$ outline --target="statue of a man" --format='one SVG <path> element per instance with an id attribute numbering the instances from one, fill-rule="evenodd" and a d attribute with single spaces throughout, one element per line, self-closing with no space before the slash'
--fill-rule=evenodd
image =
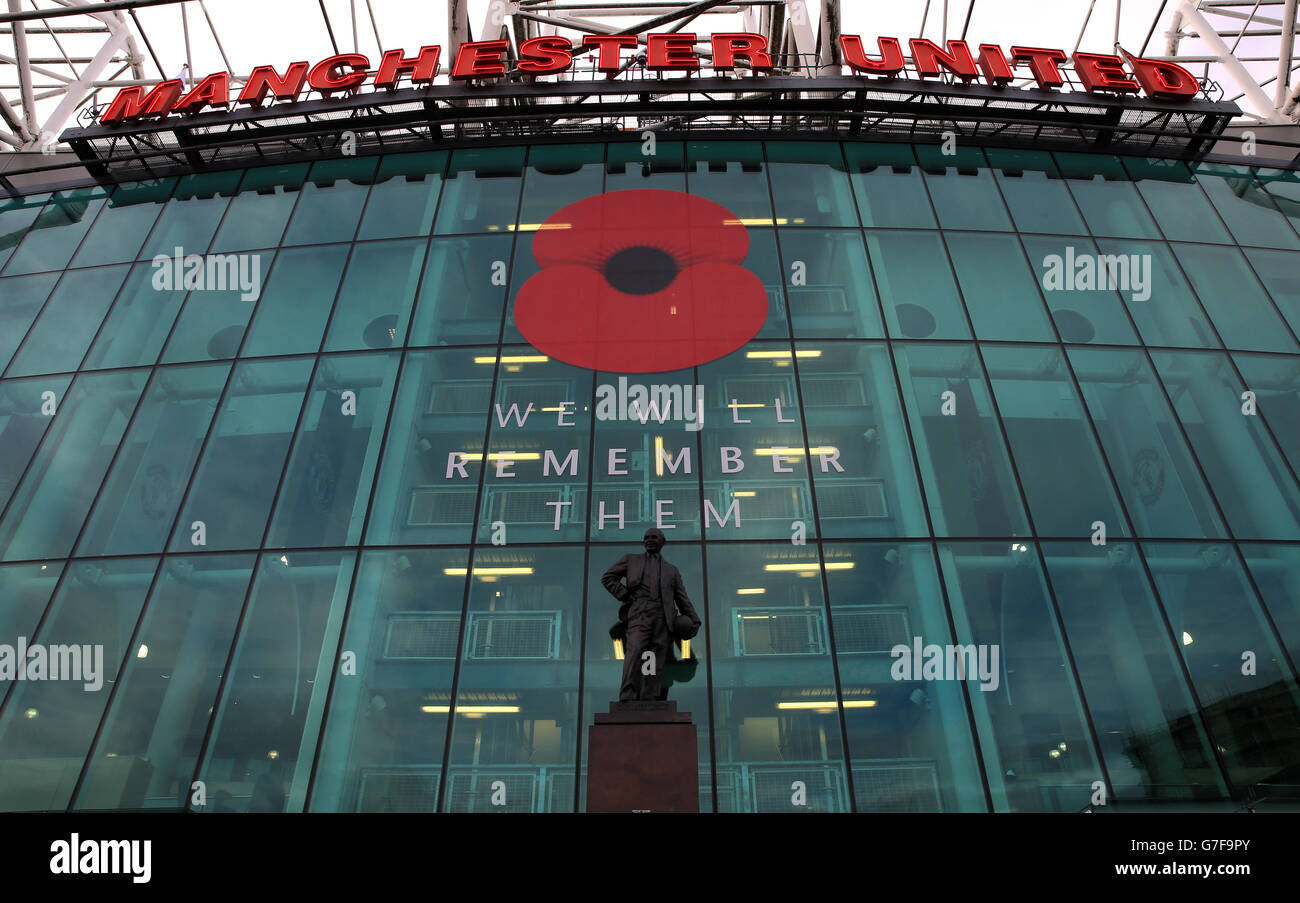
<path id="1" fill-rule="evenodd" d="M 678 569 L 662 557 L 661 550 L 666 541 L 662 530 L 651 528 L 644 533 L 645 554 L 626 554 L 602 575 L 602 584 L 620 602 L 619 625 L 626 634 L 624 670 L 619 700 L 658 700 L 664 666 L 667 662 L 671 638 L 688 639 L 697 634 L 701 621 L 686 592 Z"/>

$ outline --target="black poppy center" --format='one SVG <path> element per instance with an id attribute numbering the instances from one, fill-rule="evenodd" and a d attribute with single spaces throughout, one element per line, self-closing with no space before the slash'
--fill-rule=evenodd
<path id="1" fill-rule="evenodd" d="M 679 271 L 679 266 L 671 255 L 657 248 L 646 246 L 634 246 L 620 251 L 611 256 L 605 265 L 603 272 L 606 279 L 617 290 L 626 294 L 645 295 L 656 293 L 668 287 L 675 279 Z"/>

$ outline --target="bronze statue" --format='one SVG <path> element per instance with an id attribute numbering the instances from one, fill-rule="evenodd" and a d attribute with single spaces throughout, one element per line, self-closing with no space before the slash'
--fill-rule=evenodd
<path id="1" fill-rule="evenodd" d="M 660 552 L 667 539 L 661 530 L 651 527 L 642 537 L 646 553 L 624 555 L 602 575 L 602 584 L 620 602 L 619 621 L 610 635 L 623 634 L 626 638 L 623 676 L 619 701 L 659 699 L 661 682 L 672 639 L 690 639 L 698 633 L 701 621 L 686 592 L 679 570 L 663 558 Z"/>

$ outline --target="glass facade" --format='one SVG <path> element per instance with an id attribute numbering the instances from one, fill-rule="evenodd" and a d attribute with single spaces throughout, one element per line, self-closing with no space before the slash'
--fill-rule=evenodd
<path id="1" fill-rule="evenodd" d="M 608 633 L 618 610 L 599 576 L 658 523 L 704 626 L 664 671 L 670 695 L 697 723 L 702 811 L 1080 811 L 1091 805 L 1227 809 L 1252 798 L 1300 807 L 1300 365 L 1300 172 L 1087 154 L 824 141 L 659 141 L 484 147 L 306 162 L 40 194 L 0 201 L 0 644 L 100 648 L 102 686 L 10 676 L 0 684 L 0 810 L 395 811 L 583 811 L 588 727 L 616 696 L 623 662 Z M 555 260 L 589 250 L 557 211 L 602 197 L 607 216 L 643 188 L 724 207 L 747 240 L 742 250 L 653 215 L 618 228 L 685 250 L 680 267 L 721 306 L 752 284 L 762 314 L 728 352 L 660 373 L 590 369 L 530 341 L 540 284 L 586 285 Z M 608 335 L 599 293 L 550 292 L 553 322 Z"/>

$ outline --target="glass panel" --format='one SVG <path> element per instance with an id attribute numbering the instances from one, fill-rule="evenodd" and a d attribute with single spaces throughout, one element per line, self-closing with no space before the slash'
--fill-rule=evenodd
<path id="1" fill-rule="evenodd" d="M 90 753 L 87 774 L 72 806 L 75 810 L 184 808 L 192 794 L 191 781 L 221 681 L 252 572 L 253 555 L 170 558 L 162 567 L 134 644 L 135 655 L 129 654 L 96 748 Z M 214 794 L 207 805 L 216 810 L 226 802 Z"/>
<path id="2" fill-rule="evenodd" d="M 1259 415 L 1244 414 L 1242 393 L 1248 389 L 1234 375 L 1224 354 L 1207 352 L 1156 352 L 1151 355 L 1158 373 L 1174 404 L 1175 410 L 1231 529 L 1237 539 L 1300 539 L 1300 492 Z"/>
<path id="3" fill-rule="evenodd" d="M 300 199 L 283 240 L 284 245 L 312 244 L 353 240 L 378 162 L 373 156 L 338 160 L 326 160 L 315 163 L 307 180 L 303 185 Z"/>
<path id="4" fill-rule="evenodd" d="M 1300 249 L 1300 240 L 1249 169 L 1233 165 L 1201 163 L 1194 167 L 1204 189 L 1231 232 L 1240 244 L 1271 248 Z"/>
<path id="5" fill-rule="evenodd" d="M 953 155 L 945 155 L 935 146 L 919 145 L 916 150 L 941 228 L 945 229 L 1008 230 L 1012 227 L 993 176 L 979 148 L 957 147 Z"/>
<path id="6" fill-rule="evenodd" d="M 237 362 L 227 393 L 207 439 L 207 446 L 196 470 L 171 543 L 172 551 L 248 549 L 259 548 L 313 367 L 312 358 L 289 360 Z"/>
<path id="7" fill-rule="evenodd" d="M 1097 521 L 1103 522 L 1108 536 L 1132 535 L 1089 423 L 1073 387 L 1061 349 L 986 345 L 981 347 L 1022 488 L 1038 535 L 1048 537 L 1084 537 L 1095 534 Z"/>
<path id="8" fill-rule="evenodd" d="M 531 147 L 529 154 L 519 220 L 519 231 L 533 231 L 569 203 L 601 193 L 603 182 L 604 145 L 594 144 L 545 147 Z"/>
<path id="9" fill-rule="evenodd" d="M 1300 348 L 1255 278 L 1238 249 L 1203 245 L 1182 245 L 1174 244 L 1173 248 L 1201 300 L 1210 314 L 1226 347 L 1258 351 L 1278 351 L 1296 353 Z"/>
<path id="10" fill-rule="evenodd" d="M 1022 236 L 1022 240 L 1044 292 L 1044 296 L 1062 340 L 1066 343 L 1139 344 L 1123 303 L 1114 290 L 1107 287 L 1099 290 L 1095 281 L 1097 246 L 1088 238 Z M 1079 257 L 1092 258 L 1092 281 L 1081 278 L 1088 265 L 1080 265 Z"/>
<path id="11" fill-rule="evenodd" d="M 969 328 L 943 243 L 938 232 L 912 232 L 873 230 L 867 232 L 867 241 L 890 333 L 894 338 L 970 338 Z"/>
<path id="12" fill-rule="evenodd" d="M 66 557 L 71 550 L 147 380 L 148 370 L 99 372 L 79 375 L 60 404 L 58 413 L 10 504 L 10 508 L 0 525 L 0 560 L 25 560 Z"/>
<path id="13" fill-rule="evenodd" d="M 414 345 L 455 345 L 496 342 L 501 330 L 502 308 L 506 294 L 506 269 L 511 259 L 512 238 L 508 235 L 436 239 L 431 243 L 412 327 L 410 342 Z M 521 237 L 521 246 L 532 239 Z"/>
<path id="14" fill-rule="evenodd" d="M 1176 643 L 1131 543 L 1099 547 L 1083 543 L 1044 543 L 1047 566 L 1083 692 L 1088 701 L 1112 788 L 1119 801 L 1166 802 L 1224 800 L 1228 793 L 1177 656 Z"/>
<path id="15" fill-rule="evenodd" d="M 717 758 L 718 810 L 724 812 L 850 811 L 836 683 L 826 625 L 827 612 L 822 585 L 822 564 L 815 549 L 793 547 L 788 544 L 709 545 L 707 551 L 709 582 L 709 641 L 712 657 L 714 740 Z M 794 808 L 791 787 L 795 780 L 806 785 L 806 807 Z M 827 560 L 828 566 L 854 566 L 850 560 Z"/>
<path id="16" fill-rule="evenodd" d="M 453 485 L 468 490 L 477 474 L 485 473 L 477 541 L 483 543 L 546 542 L 585 539 L 588 473 L 586 460 L 591 446 L 592 373 L 556 361 L 534 360 L 538 356 L 512 354 L 506 348 L 500 361 L 486 462 L 458 455 L 470 479 L 452 475 Z M 477 357 L 474 369 L 488 375 L 492 368 Z M 641 482 L 646 477 L 643 457 L 642 472 L 622 480 Z M 444 456 L 436 462 L 439 469 L 450 469 L 450 457 Z M 636 521 L 639 509 L 632 503 L 626 519 Z M 691 517 L 689 508 L 675 512 L 684 521 Z M 632 448 L 645 448 L 646 436 Z M 598 445 L 596 461 L 605 460 Z M 611 517 L 618 504 L 611 500 Z M 576 465 L 569 459 L 576 454 Z"/>
<path id="17" fill-rule="evenodd" d="M 187 293 L 183 287 L 159 288 L 155 285 L 158 270 L 150 264 L 140 263 L 132 267 L 121 291 L 81 368 L 90 369 L 152 365 L 156 363 Z"/>
<path id="18" fill-rule="evenodd" d="M 113 267 L 69 271 L 63 276 L 6 372 L 7 377 L 71 371 L 79 367 L 129 269 L 125 264 Z"/>
<path id="19" fill-rule="evenodd" d="M 941 543 L 939 554 L 956 628 L 957 650 L 923 651 L 923 658 L 936 664 L 939 655 L 944 654 L 943 679 L 957 679 L 964 672 L 995 811 L 1040 811 L 1079 812 L 1091 803 L 1093 782 L 1103 779 L 1054 605 L 1044 582 L 1035 547 L 1026 543 L 1002 543 Z M 914 672 L 923 666 L 913 659 L 911 663 Z"/>
<path id="20" fill-rule="evenodd" d="M 10 362 L 12 356 L 23 341 L 31 325 L 35 321 L 59 276 L 56 272 L 36 275 L 0 279 L 0 297 L 5 301 L 0 307 L 0 374 Z"/>
<path id="21" fill-rule="evenodd" d="M 340 627 L 355 564 L 355 553 L 326 552 L 312 553 L 295 552 L 291 556 L 271 554 L 261 556 L 230 665 L 213 718 L 209 743 L 195 777 L 205 783 L 209 805 L 202 811 L 271 812 L 302 811 L 331 675 L 338 669 Z"/>
<path id="22" fill-rule="evenodd" d="M 679 191 L 684 192 L 686 188 L 684 157 L 685 145 L 681 142 L 657 141 L 653 147 L 653 153 L 643 153 L 648 147 L 639 140 L 635 142 L 613 142 L 607 146 L 605 191 L 648 189 Z"/>
<path id="23" fill-rule="evenodd" d="M 0 811 L 65 810 L 122 664 L 133 648 L 132 634 L 157 564 L 157 559 L 125 559 L 98 563 L 76 562 L 57 592 L 46 622 L 29 642 L 28 679 L 15 681 L 0 720 Z M 47 670 L 45 679 L 34 679 L 32 645 L 46 648 Z M 133 762 L 127 759 L 114 771 L 118 787 L 130 781 Z M 61 655 L 53 646 L 73 647 Z M 52 679 L 55 667 L 59 669 L 60 679 Z"/>
<path id="24" fill-rule="evenodd" d="M 9 276 L 58 270 L 66 267 L 106 201 L 109 191 L 101 187 L 90 187 L 56 192 L 29 228 L 24 238 L 12 255 L 3 273 Z"/>
<path id="25" fill-rule="evenodd" d="M 121 185 L 114 192 L 73 259 L 72 266 L 83 267 L 136 260 L 141 247 L 177 183 L 177 179 L 159 180 Z"/>
<path id="26" fill-rule="evenodd" d="M 792 363 L 793 352 L 787 343 L 754 343 L 744 346 L 742 351 L 698 368 L 700 382 L 704 387 L 704 423 L 700 436 L 704 484 L 703 511 L 706 535 L 718 539 L 792 538 L 792 531 L 805 529 L 809 538 L 817 532 L 809 493 L 807 453 Z"/>
<path id="27" fill-rule="evenodd" d="M 300 195 L 300 191 L 308 170 L 308 163 L 256 168 L 247 171 L 211 246 L 212 252 L 272 247 L 279 244 L 292 211 Z"/>
<path id="28" fill-rule="evenodd" d="M 717 141 L 713 142 L 690 142 L 686 145 L 687 177 L 690 193 L 722 205 L 734 213 L 748 225 L 770 225 L 773 217 L 770 194 L 761 142 Z"/>
<path id="29" fill-rule="evenodd" d="M 1099 290 L 1118 289 L 1146 344 L 1188 347 L 1220 347 L 1220 342 L 1187 283 L 1168 245 L 1162 242 L 1118 241 L 1102 239 L 1097 242 L 1102 254 L 1093 262 Z"/>
<path id="30" fill-rule="evenodd" d="M 1093 235 L 1135 238 L 1160 238 L 1159 232 L 1134 184 L 1116 157 L 1089 154 L 1057 153 L 1055 157 L 1061 172 Z"/>
<path id="31" fill-rule="evenodd" d="M 163 551 L 191 473 L 229 373 L 230 364 L 219 364 L 157 369 L 128 432 L 119 447 L 115 464 L 108 476 L 76 550 L 78 556 L 140 554 Z"/>
<path id="32" fill-rule="evenodd" d="M 1300 334 L 1300 274 L 1296 274 L 1295 255 L 1289 252 L 1246 249 L 1245 254 L 1279 309 L 1293 330 Z"/>
<path id="33" fill-rule="evenodd" d="M 149 259 L 157 255 L 180 256 L 190 253 L 200 253 L 207 249 L 242 176 L 242 171 L 190 175 L 181 177 L 172 196 L 167 202 L 148 240 L 139 253 L 140 259 Z"/>
<path id="34" fill-rule="evenodd" d="M 684 645 L 679 640 L 670 642 L 661 676 L 661 695 L 677 704 L 678 713 L 689 713 L 695 726 L 698 743 L 699 804 L 701 812 L 713 812 L 712 775 L 709 732 L 708 667 L 702 663 L 707 650 L 708 620 L 704 602 L 705 587 L 701 567 L 701 553 L 698 543 L 678 543 L 679 536 L 668 532 L 669 541 L 662 551 L 664 560 L 678 569 L 684 589 L 702 622 L 699 634 Z M 644 551 L 637 538 L 628 536 L 628 546 L 593 546 L 587 568 L 586 661 L 583 698 L 584 738 L 589 737 L 595 714 L 609 712 L 611 703 L 619 698 L 627 652 L 625 642 L 616 646 L 610 632 L 617 623 L 620 604 L 600 583 L 605 570 L 618 562 L 622 553 Z M 579 813 L 587 810 L 587 764 L 585 760 L 580 775 Z M 588 755 L 589 746 L 583 742 L 584 756 Z"/>
<path id="35" fill-rule="evenodd" d="M 851 189 L 840 146 L 834 143 L 811 143 L 770 141 L 766 146 L 776 216 L 794 226 L 803 225 L 829 227 L 842 226 L 856 227 L 859 223 Z"/>
<path id="36" fill-rule="evenodd" d="M 0 383 L 0 514 L 11 498 L 28 463 L 52 423 L 72 379 L 71 375 L 55 377 L 45 377 L 23 380 L 6 380 Z"/>
<path id="37" fill-rule="evenodd" d="M 341 648 L 356 654 L 356 675 L 335 679 L 309 806 L 313 812 L 436 812 L 439 781 L 446 741 L 448 714 L 468 563 L 466 550 L 411 549 L 363 553 Z"/>
<path id="38" fill-rule="evenodd" d="M 1225 538 L 1225 528 L 1146 357 L 1141 351 L 1070 348 L 1067 353 L 1119 488 L 1140 537 Z"/>
<path id="39" fill-rule="evenodd" d="M 1293 663 L 1300 659 L 1300 546 L 1277 544 L 1264 545 L 1242 545 L 1241 550 L 1255 585 L 1277 632 L 1283 640 Z"/>
<path id="40" fill-rule="evenodd" d="M 934 215 L 913 150 L 907 145 L 845 143 L 843 147 L 846 154 L 853 188 L 863 224 L 871 227 L 920 228 L 936 228 Z"/>
<path id="41" fill-rule="evenodd" d="M 378 349 L 400 346 L 405 342 L 411 305 L 416 295 L 425 256 L 426 243 L 424 239 L 406 241 L 378 242 L 355 245 L 331 320 L 325 347 L 327 351 L 373 348 Z"/>
<path id="42" fill-rule="evenodd" d="M 284 250 L 276 256 L 241 352 L 241 356 L 279 355 L 318 352 L 349 251 L 347 246 L 334 246 Z"/>
<path id="43" fill-rule="evenodd" d="M 0 270 L 2 270 L 14 250 L 26 234 L 28 229 L 40 214 L 50 196 L 48 192 L 24 197 L 7 197 L 0 201 Z"/>
<path id="44" fill-rule="evenodd" d="M 996 180 L 1018 230 L 1024 232 L 1082 235 L 1086 234 L 1086 229 L 1058 168 L 1050 153 L 1043 151 L 986 148 L 985 153 L 994 171 Z"/>
<path id="45" fill-rule="evenodd" d="M 1055 341 L 1055 335 L 1038 291 L 1035 275 L 1029 268 L 1019 240 L 1013 235 L 994 235 L 947 234 L 945 238 L 976 336 L 982 339 L 1001 339 L 1013 341 Z"/>
<path id="46" fill-rule="evenodd" d="M 418 544 L 468 543 L 474 522 L 486 429 L 492 407 L 493 366 L 498 358 L 494 350 L 409 352 L 404 362 L 366 539 L 369 544 Z"/>
<path id="47" fill-rule="evenodd" d="M 584 550 L 560 547 L 537 549 L 522 546 L 510 549 L 479 549 L 475 552 L 453 720 L 443 811 L 573 812 L 574 805 L 580 636 L 584 579 Z M 452 703 L 449 693 L 426 695 L 437 715 Z M 492 806 L 493 782 L 505 783 L 505 806 Z M 464 576 L 462 568 L 447 576 Z"/>
<path id="48" fill-rule="evenodd" d="M 435 227 L 435 234 L 449 234 L 487 232 L 506 232 L 516 223 L 525 148 L 488 148 L 475 150 L 461 150 L 453 152 L 443 189 L 443 195 Z"/>
<path id="49" fill-rule="evenodd" d="M 1300 698 L 1294 674 L 1265 619 L 1236 554 L 1228 545 L 1193 546 L 1169 543 L 1149 543 L 1142 546 L 1174 634 L 1213 739 L 1232 784 L 1240 789 L 1287 779 L 1284 775 L 1300 757 Z M 1244 665 L 1249 650 L 1252 668 Z"/>
<path id="50" fill-rule="evenodd" d="M 400 353 L 322 356 L 296 437 L 292 456 L 281 481 L 279 500 L 267 538 L 267 546 L 292 548 L 349 545 L 359 543 L 391 400 L 394 392 Z"/>
<path id="51" fill-rule="evenodd" d="M 376 181 L 372 187 L 358 235 L 358 239 L 379 239 L 426 235 L 431 230 L 448 154 L 443 150 L 422 153 L 390 155 L 383 158 L 379 165 Z"/>
<path id="52" fill-rule="evenodd" d="M 1184 161 L 1159 159 L 1124 158 L 1124 163 L 1166 238 L 1179 241 L 1197 241 L 1231 244 L 1232 240 L 1208 200 L 1200 189 L 1190 167 Z"/>
<path id="53" fill-rule="evenodd" d="M 815 345 L 801 342 L 798 346 L 801 397 L 806 414 L 812 476 L 823 537 L 927 536 L 928 529 L 888 349 L 882 344 L 825 342 Z"/>
<path id="54" fill-rule="evenodd" d="M 58 561 L 47 564 L 0 565 L 0 627 L 0 636 L 5 644 L 16 643 L 16 637 L 31 638 L 63 572 L 64 564 Z"/>
<path id="55" fill-rule="evenodd" d="M 911 430 L 936 536 L 1027 536 L 1028 524 L 981 366 L 973 345 L 932 345 L 907 343 L 893 345 Z"/>
<path id="56" fill-rule="evenodd" d="M 1249 390 L 1255 393 L 1258 413 L 1265 421 L 1294 470 L 1300 473 L 1300 358 L 1278 356 L 1234 354 L 1233 359 Z"/>
<path id="57" fill-rule="evenodd" d="M 240 286 L 225 288 L 234 281 L 207 280 L 205 269 L 202 287 L 191 291 L 161 358 L 163 363 L 235 358 L 243 339 L 246 327 L 253 313 L 261 286 L 261 274 L 269 274 L 277 252 L 269 251 L 251 252 L 226 257 L 227 263 L 217 269 L 231 275 L 230 261 L 239 276 Z M 210 254 L 206 259 L 208 265 L 219 259 Z"/>
<path id="58" fill-rule="evenodd" d="M 1274 204 L 1290 222 L 1293 228 L 1300 227 L 1300 176 L 1294 171 L 1258 167 L 1253 170 L 1256 178 L 1264 187 Z"/>
<path id="59" fill-rule="evenodd" d="M 861 234 L 858 230 L 829 231 L 784 229 L 779 231 L 782 255 L 786 272 L 785 287 L 795 334 L 802 337 L 878 338 L 884 335 L 871 272 Z"/>
<path id="60" fill-rule="evenodd" d="M 870 813 L 986 811 L 984 789 L 973 743 L 965 695 L 957 681 L 927 681 L 911 671 L 896 673 L 899 657 L 891 654 L 901 646 L 910 650 L 915 642 L 945 646 L 951 642 L 946 610 L 932 552 L 927 544 L 826 544 L 827 569 L 836 656 L 843 693 L 857 811 Z M 763 601 L 765 593 L 750 601 Z"/>

